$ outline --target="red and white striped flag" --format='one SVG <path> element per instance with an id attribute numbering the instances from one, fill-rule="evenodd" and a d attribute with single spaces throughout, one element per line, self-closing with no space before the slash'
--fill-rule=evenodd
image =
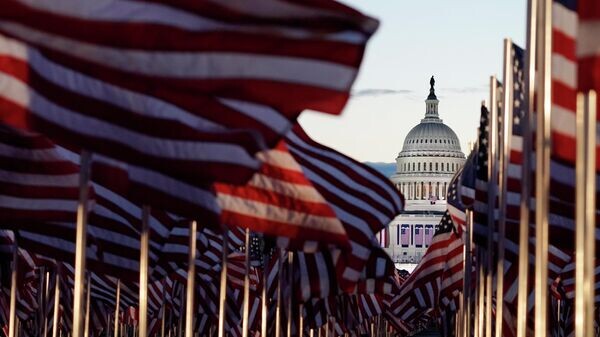
<path id="1" fill-rule="evenodd" d="M 251 133 L 257 131 L 272 143 L 285 132 L 301 111 L 308 108 L 338 114 L 345 104 L 360 64 L 366 42 L 377 27 L 376 21 L 338 3 L 318 4 L 313 2 L 303 4 L 272 0 L 258 7 L 251 4 L 203 3 L 187 0 L 170 3 L 104 0 L 100 5 L 95 1 L 60 0 L 56 2 L 11 0 L 4 3 L 0 19 L 0 32 L 26 43 L 18 44 L 13 40 L 3 38 L 1 73 L 8 84 L 1 92 L 3 107 L 14 112 L 5 122 L 41 131 L 58 140 L 77 144 L 89 150 L 172 174 L 189 181 L 216 180 L 243 182 L 259 167 L 253 156 L 261 142 Z"/>
<path id="2" fill-rule="evenodd" d="M 238 227 L 249 227 L 252 231 L 261 232 L 271 236 L 278 237 L 281 245 L 292 248 L 302 248 L 314 251 L 319 244 L 335 244 L 348 247 L 348 239 L 346 231 L 332 208 L 305 175 L 301 167 L 290 153 L 285 143 L 281 142 L 275 149 L 257 154 L 263 164 L 261 170 L 244 186 L 231 185 L 220 183 L 215 184 L 219 205 L 221 209 L 221 220 L 224 225 Z"/>
<path id="3" fill-rule="evenodd" d="M 431 310 L 440 310 L 444 304 L 443 299 L 447 304 L 457 294 L 456 290 L 462 288 L 463 241 L 454 230 L 450 215 L 446 212 L 440 223 L 440 227 L 433 239 L 432 245 L 428 249 L 422 260 L 409 277 L 400 287 L 399 293 L 394 295 L 389 304 L 391 313 L 402 321 L 409 323 Z"/>
<path id="4" fill-rule="evenodd" d="M 371 168 L 348 157 L 311 139 L 300 126 L 296 125 L 287 135 L 285 141 L 293 157 L 300 165 L 305 175 L 333 209 L 347 232 L 351 247 L 350 251 L 344 251 L 332 254 L 341 256 L 336 263 L 338 270 L 338 279 L 343 290 L 350 293 L 355 292 L 355 287 L 369 258 L 373 240 L 378 232 L 386 228 L 390 221 L 402 211 L 404 204 L 404 198 L 392 184 L 389 180 Z"/>

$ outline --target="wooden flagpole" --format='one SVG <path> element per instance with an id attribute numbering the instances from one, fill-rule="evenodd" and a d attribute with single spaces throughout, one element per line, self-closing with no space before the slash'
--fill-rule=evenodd
<path id="1" fill-rule="evenodd" d="M 585 261 L 586 279 L 585 288 L 587 289 L 586 318 L 586 335 L 589 336 L 595 333 L 594 329 L 595 297 L 595 281 L 596 231 L 596 222 L 595 218 L 596 212 L 596 164 L 597 106 L 597 97 L 595 91 L 589 91 L 586 96 L 586 137 L 587 135 L 586 146 L 587 157 L 586 166 L 586 211 L 585 215 L 586 233 L 586 248 Z"/>
<path id="2" fill-rule="evenodd" d="M 55 290 L 53 320 L 53 330 L 52 337 L 58 337 L 59 321 L 58 323 L 59 318 L 60 300 L 60 268 L 58 267 L 57 266 L 56 271 Z"/>
<path id="3" fill-rule="evenodd" d="M 552 36 L 552 0 L 542 0 L 538 9 L 538 30 L 537 65 L 539 90 L 536 91 L 537 103 L 536 146 L 536 160 L 535 171 L 536 179 L 535 188 L 536 212 L 535 277 L 535 336 L 546 337 L 548 333 L 547 317 L 548 301 L 548 289 L 547 285 L 548 275 L 548 244 L 549 240 L 548 223 L 549 190 L 550 178 L 550 147 L 551 139 L 550 135 L 551 121 L 551 64 Z"/>
<path id="4" fill-rule="evenodd" d="M 288 265 L 287 263 L 288 270 L 288 286 L 287 288 L 289 292 L 287 295 L 287 337 L 292 337 L 292 326 L 293 316 L 292 312 L 293 306 L 293 287 L 292 289 L 293 283 L 293 259 L 294 255 L 292 251 L 288 251 Z"/>
<path id="5" fill-rule="evenodd" d="M 299 337 L 303 337 L 304 333 L 304 324 L 303 309 L 304 311 L 303 305 L 301 302 L 298 306 L 299 318 L 299 322 L 298 335 Z"/>
<path id="6" fill-rule="evenodd" d="M 148 322 L 147 318 L 148 312 L 148 265 L 149 243 L 149 237 L 150 233 L 149 229 L 150 207 L 146 205 L 142 207 L 142 219 L 140 237 L 140 254 L 139 297 L 139 337 L 148 337 L 147 332 Z"/>
<path id="7" fill-rule="evenodd" d="M 41 266 L 38 270 L 39 277 L 38 292 L 38 318 L 37 316 L 38 324 L 38 335 L 43 337 L 44 331 L 44 319 L 45 315 L 44 311 L 45 307 L 45 290 L 46 292 L 45 283 L 45 267 Z"/>
<path id="8" fill-rule="evenodd" d="M 91 292 L 91 278 L 89 272 L 87 277 L 86 296 L 86 308 L 85 312 L 84 331 L 84 337 L 88 337 L 89 335 L 90 312 Z"/>
<path id="9" fill-rule="evenodd" d="M 47 337 L 48 333 L 48 325 L 47 314 L 48 316 L 47 308 L 47 304 L 49 300 L 48 295 L 49 297 L 49 285 L 50 273 L 48 270 L 45 274 L 45 282 L 44 299 L 43 320 L 43 337 Z"/>
<path id="10" fill-rule="evenodd" d="M 267 336 L 267 321 L 268 313 L 267 302 L 268 304 L 267 293 L 268 271 L 268 265 L 269 261 L 268 256 L 263 250 L 263 279 L 261 293 L 261 336 Z"/>
<path id="11" fill-rule="evenodd" d="M 84 300 L 86 261 L 86 247 L 87 225 L 88 199 L 89 181 L 91 165 L 91 160 L 92 154 L 85 150 L 81 152 L 80 161 L 79 201 L 77 211 L 76 238 L 74 276 L 74 290 L 73 294 L 74 300 L 73 308 L 72 333 L 72 337 L 83 337 L 84 333 L 84 329 L 83 314 L 85 313 Z"/>
<path id="12" fill-rule="evenodd" d="M 529 292 L 528 285 L 529 275 L 529 234 L 531 201 L 531 163 L 534 117 L 533 112 L 534 108 L 535 78 L 536 74 L 535 65 L 536 54 L 537 18 L 537 6 L 538 0 L 529 0 L 527 11 L 527 43 L 525 53 L 525 100 L 527 116 L 521 121 L 523 133 L 521 180 L 520 214 L 519 235 L 518 283 L 517 299 L 516 332 L 517 337 L 526 337 L 527 329 L 527 304 Z"/>
<path id="13" fill-rule="evenodd" d="M 497 282 L 496 291 L 496 315 L 495 336 L 503 336 L 504 279 L 504 259 L 505 251 L 504 244 L 506 233 L 507 182 L 508 168 L 510 153 L 511 140 L 513 117 L 513 75 L 513 51 L 511 39 L 504 39 L 504 72 L 503 77 L 504 87 L 502 101 L 503 99 L 502 116 L 502 135 L 500 139 L 499 174 L 499 206 L 498 229 L 498 256 L 496 278 Z"/>
<path id="14" fill-rule="evenodd" d="M 497 93 L 498 89 L 496 76 L 490 76 L 490 83 L 489 117 L 488 138 L 488 185 L 487 189 L 488 195 L 488 228 L 486 258 L 486 264 L 485 317 L 485 337 L 492 337 L 492 309 L 493 287 L 493 254 L 494 240 L 493 236 L 495 227 L 495 209 L 497 193 L 497 175 L 498 171 L 497 156 L 498 124 L 498 116 Z"/>
<path id="15" fill-rule="evenodd" d="M 10 300 L 9 319 L 9 332 L 8 337 L 16 337 L 16 323 L 17 325 L 16 317 L 17 283 L 18 256 L 18 248 L 16 236 L 16 233 L 14 233 L 13 259 L 12 263 L 11 278 Z"/>
<path id="16" fill-rule="evenodd" d="M 249 278 L 250 270 L 250 232 L 249 228 L 245 228 L 245 268 L 244 283 L 243 304 L 242 327 L 242 337 L 248 337 L 249 331 L 249 312 L 250 306 L 249 302 L 250 282 L 250 276 Z"/>
<path id="17" fill-rule="evenodd" d="M 193 337 L 193 319 L 195 311 L 194 305 L 195 299 L 195 267 L 196 257 L 197 225 L 197 221 L 190 221 L 189 230 L 188 272 L 187 276 L 186 299 L 185 335 L 185 337 Z M 181 316 L 179 320 L 183 319 Z"/>
<path id="18" fill-rule="evenodd" d="M 119 335 L 119 318 L 120 300 L 120 296 L 121 284 L 120 279 L 117 280 L 116 297 L 115 301 L 114 328 L 114 337 L 118 337 Z"/>
<path id="19" fill-rule="evenodd" d="M 165 291 L 166 278 L 161 281 L 162 290 L 162 294 L 161 311 L 161 328 L 160 337 L 165 337 L 165 330 L 166 312 L 165 297 L 166 289 Z"/>
<path id="20" fill-rule="evenodd" d="M 462 321 L 463 326 L 462 330 L 465 336 L 471 337 L 471 285 L 472 263 L 471 240 L 472 210 L 466 210 L 466 229 L 464 235 L 464 252 L 463 291 L 463 323 Z"/>
<path id="21" fill-rule="evenodd" d="M 282 303 L 281 305 L 282 299 L 282 294 L 283 272 L 282 274 L 283 268 L 284 250 L 280 248 L 278 250 L 278 281 L 276 299 L 276 304 L 275 327 L 275 337 L 281 337 L 281 319 Z M 221 337 L 223 336 L 218 336 Z"/>
<path id="22" fill-rule="evenodd" d="M 228 255 L 228 230 L 223 228 L 222 263 L 222 268 L 220 278 L 219 308 L 218 329 L 218 337 L 225 337 L 226 295 L 227 297 L 227 273 L 228 265 L 227 267 Z M 191 337 L 190 335 L 185 337 Z"/>
<path id="23" fill-rule="evenodd" d="M 576 172 L 576 240 L 575 245 L 576 249 L 575 288 L 575 337 L 590 336 L 594 334 L 594 329 L 595 267 L 595 212 L 596 208 L 595 199 L 596 179 L 595 175 L 596 149 L 596 99 L 594 91 L 587 93 L 578 93 L 577 98 L 576 125 L 577 149 Z"/>

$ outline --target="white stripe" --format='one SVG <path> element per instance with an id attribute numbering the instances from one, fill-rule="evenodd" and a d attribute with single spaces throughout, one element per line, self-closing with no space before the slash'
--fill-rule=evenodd
<path id="1" fill-rule="evenodd" d="M 578 22 L 578 18 L 577 13 L 565 7 L 558 2 L 554 1 L 552 3 L 552 24 L 553 28 L 558 30 L 562 32 L 570 37 L 575 38 L 577 35 Z"/>
<path id="2" fill-rule="evenodd" d="M 326 204 L 326 202 L 319 192 L 314 187 L 305 185 L 301 185 L 277 179 L 260 174 L 255 174 L 246 185 L 256 187 L 261 189 L 290 197 L 298 200 L 323 204 Z"/>
<path id="3" fill-rule="evenodd" d="M 75 213 L 78 206 L 78 200 L 45 199 L 21 198 L 3 195 L 0 199 L 0 207 L 19 210 L 40 211 L 67 211 Z"/>
<path id="4" fill-rule="evenodd" d="M 597 36 L 600 36 L 600 20 L 589 21 L 585 21 L 581 20 L 579 24 L 579 33 L 577 37 L 576 53 L 578 57 L 585 57 L 594 56 L 594 54 L 597 58 L 600 54 L 600 42 Z"/>
<path id="5" fill-rule="evenodd" d="M 275 166 L 281 168 L 298 172 L 303 172 L 301 167 L 290 153 L 284 150 L 276 149 L 271 150 L 263 151 L 256 154 L 256 157 L 261 160 L 261 162 Z"/>
<path id="6" fill-rule="evenodd" d="M 78 188 L 79 184 L 79 173 L 57 175 L 57 174 L 48 175 L 40 174 L 30 174 L 11 171 L 0 170 L 0 181 L 1 181 L 13 184 L 41 187 L 65 187 Z"/>
<path id="7" fill-rule="evenodd" d="M 280 113 L 274 109 L 265 105 L 262 105 L 245 101 L 225 98 L 217 98 L 221 103 L 257 121 L 271 129 L 278 134 L 283 135 L 291 126 L 291 122 Z"/>
<path id="8" fill-rule="evenodd" d="M 283 222 L 287 225 L 297 226 L 303 228 L 309 228 L 325 232 L 337 234 L 345 234 L 343 227 L 337 218 L 309 214 L 292 210 L 288 208 L 251 200 L 244 198 L 226 194 L 218 193 L 218 202 L 222 209 L 235 213 L 257 218 L 260 218 L 273 221 Z"/>
<path id="9" fill-rule="evenodd" d="M 557 131 L 568 136 L 575 137 L 576 133 L 575 112 L 566 109 L 562 107 L 552 103 L 551 110 L 551 126 L 553 131 Z"/>
<path id="10" fill-rule="evenodd" d="M 349 89 L 358 71 L 352 67 L 325 61 L 296 57 L 227 52 L 158 52 L 129 50 L 106 47 L 78 41 L 37 30 L 20 24 L 0 21 L 0 29 L 5 31 L 23 40 L 88 61 L 108 66 L 112 68 L 132 73 L 158 77 L 168 77 L 182 79 L 210 80 L 225 79 L 253 79 L 277 81 L 309 85 L 334 90 L 345 91 Z"/>
<path id="11" fill-rule="evenodd" d="M 570 88 L 577 88 L 577 66 L 576 62 L 568 59 L 564 56 L 557 53 L 552 53 L 552 79 L 557 80 L 565 85 Z"/>

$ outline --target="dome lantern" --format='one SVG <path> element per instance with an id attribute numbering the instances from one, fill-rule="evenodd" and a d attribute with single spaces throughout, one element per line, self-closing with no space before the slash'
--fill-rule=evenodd
<path id="1" fill-rule="evenodd" d="M 426 108 L 425 119 L 439 119 L 438 111 L 438 107 L 439 101 L 436 96 L 435 93 L 434 84 L 435 86 L 435 80 L 433 75 L 430 80 L 430 92 L 425 102 L 426 102 Z"/>

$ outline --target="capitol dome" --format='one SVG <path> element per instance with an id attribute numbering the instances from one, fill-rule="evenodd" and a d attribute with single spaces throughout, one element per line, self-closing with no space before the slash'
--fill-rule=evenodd
<path id="1" fill-rule="evenodd" d="M 458 157 L 463 157 L 464 155 L 461 150 L 459 139 L 453 130 L 443 123 L 441 119 L 428 118 L 423 120 L 409 132 L 405 139 L 402 151 L 399 156 L 419 156 L 429 155 L 442 152 L 446 155 L 454 155 Z"/>
<path id="2" fill-rule="evenodd" d="M 435 93 L 435 81 L 433 76 L 430 81 L 430 91 L 426 101 L 426 109 L 424 118 L 407 134 L 401 151 L 396 158 L 396 173 L 390 178 L 402 192 L 408 200 L 421 200 L 425 201 L 438 200 L 445 200 L 448 184 L 454 173 L 465 162 L 465 156 L 461 149 L 460 142 L 455 132 L 439 118 L 438 108 L 439 102 Z"/>

